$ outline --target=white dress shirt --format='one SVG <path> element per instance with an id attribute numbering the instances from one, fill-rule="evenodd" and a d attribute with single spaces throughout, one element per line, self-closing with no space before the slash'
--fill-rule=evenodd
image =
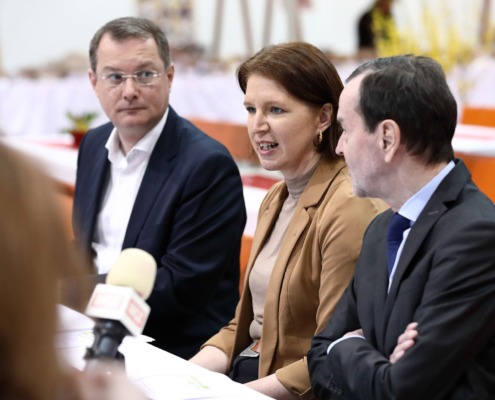
<path id="1" fill-rule="evenodd" d="M 165 124 L 168 114 L 168 107 L 160 122 L 148 133 L 125 155 L 120 148 L 120 143 L 116 127 L 112 132 L 106 144 L 109 160 L 111 165 L 109 179 L 104 192 L 101 208 L 98 214 L 93 239 L 92 246 L 96 254 L 93 261 L 99 274 L 108 273 L 121 251 L 124 238 L 134 203 L 152 152 Z"/>

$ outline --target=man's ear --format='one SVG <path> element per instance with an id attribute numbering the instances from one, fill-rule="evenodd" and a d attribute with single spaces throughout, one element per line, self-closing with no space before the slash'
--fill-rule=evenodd
<path id="1" fill-rule="evenodd" d="M 393 120 L 388 119 L 381 122 L 378 127 L 378 132 L 380 139 L 380 144 L 382 149 L 384 153 L 384 158 L 385 162 L 391 162 L 393 158 L 399 149 L 400 145 L 401 134 L 400 129 L 397 123 Z"/>
<path id="2" fill-rule="evenodd" d="M 96 89 L 97 77 L 93 70 L 92 69 L 88 69 L 88 76 L 91 84 L 94 90 Z"/>
<path id="3" fill-rule="evenodd" d="M 166 74 L 169 81 L 169 91 L 171 91 L 171 88 L 173 80 L 175 73 L 175 66 L 172 62 L 166 70 Z"/>

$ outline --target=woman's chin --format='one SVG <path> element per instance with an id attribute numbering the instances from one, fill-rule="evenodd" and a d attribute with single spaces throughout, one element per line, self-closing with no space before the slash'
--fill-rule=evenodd
<path id="1" fill-rule="evenodd" d="M 267 161 L 260 158 L 260 164 L 265 170 L 270 171 L 277 171 L 279 168 L 272 162 Z"/>

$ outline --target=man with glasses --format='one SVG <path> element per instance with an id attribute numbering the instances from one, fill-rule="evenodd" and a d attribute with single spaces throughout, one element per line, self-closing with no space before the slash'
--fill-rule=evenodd
<path id="1" fill-rule="evenodd" d="M 88 132 L 80 144 L 73 214 L 76 238 L 89 253 L 100 281 L 104 279 L 122 249 L 136 247 L 148 252 L 157 260 L 158 270 L 154 289 L 148 301 L 152 310 L 143 333 L 154 338 L 153 344 L 183 358 L 188 358 L 197 352 L 201 344 L 231 319 L 238 297 L 240 244 L 246 217 L 242 186 L 238 168 L 226 148 L 177 115 L 169 105 L 169 96 L 174 75 L 174 66 L 171 61 L 166 36 L 160 28 L 147 19 L 126 17 L 107 22 L 91 40 L 89 78 L 109 122 Z"/>

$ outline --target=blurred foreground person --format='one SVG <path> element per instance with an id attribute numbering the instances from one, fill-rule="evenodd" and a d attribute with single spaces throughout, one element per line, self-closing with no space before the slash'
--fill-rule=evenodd
<path id="1" fill-rule="evenodd" d="M 89 288 L 83 283 L 88 267 L 69 243 L 69 239 L 53 194 L 55 190 L 51 181 L 20 155 L 0 144 L 0 207 L 2 214 L 0 221 L 0 301 L 0 399 L 31 400 L 93 400 L 97 399 L 116 400 L 140 400 L 145 398 L 129 381 L 122 370 L 116 369 L 112 376 L 96 371 L 89 375 L 74 371 L 61 360 L 54 346 L 57 327 L 57 302 L 67 303 L 82 311 L 89 297 Z M 61 280 L 72 282 L 65 290 L 61 290 Z"/>
<path id="2" fill-rule="evenodd" d="M 311 379 L 319 399 L 386 399 L 429 400 L 466 399 L 487 400 L 495 397 L 495 206 L 473 183 L 469 172 L 461 160 L 454 158 L 452 142 L 457 120 L 457 106 L 448 86 L 441 65 L 428 57 L 396 56 L 371 61 L 359 67 L 351 75 L 340 99 L 338 117 L 344 131 L 336 150 L 345 156 L 352 177 L 354 194 L 363 197 L 379 197 L 392 207 L 376 218 L 367 229 L 353 279 L 337 306 L 325 329 L 314 338 L 308 357 Z"/>
<path id="3" fill-rule="evenodd" d="M 365 227 L 385 206 L 378 200 L 360 199 L 352 194 L 351 182 L 344 160 L 334 152 L 342 131 L 336 121 L 338 99 L 343 86 L 336 69 L 320 50 L 308 43 L 290 43 L 265 48 L 242 64 L 237 73 L 239 84 L 245 95 L 244 104 L 248 113 L 247 122 L 249 137 L 264 169 L 282 172 L 284 180 L 273 186 L 262 202 L 248 266 L 244 290 L 233 320 L 205 344 L 202 349 L 191 361 L 214 371 L 228 373 L 232 379 L 277 399 L 303 398 L 308 400 L 312 395 L 305 357 L 313 335 L 323 327 L 352 276 Z"/>

